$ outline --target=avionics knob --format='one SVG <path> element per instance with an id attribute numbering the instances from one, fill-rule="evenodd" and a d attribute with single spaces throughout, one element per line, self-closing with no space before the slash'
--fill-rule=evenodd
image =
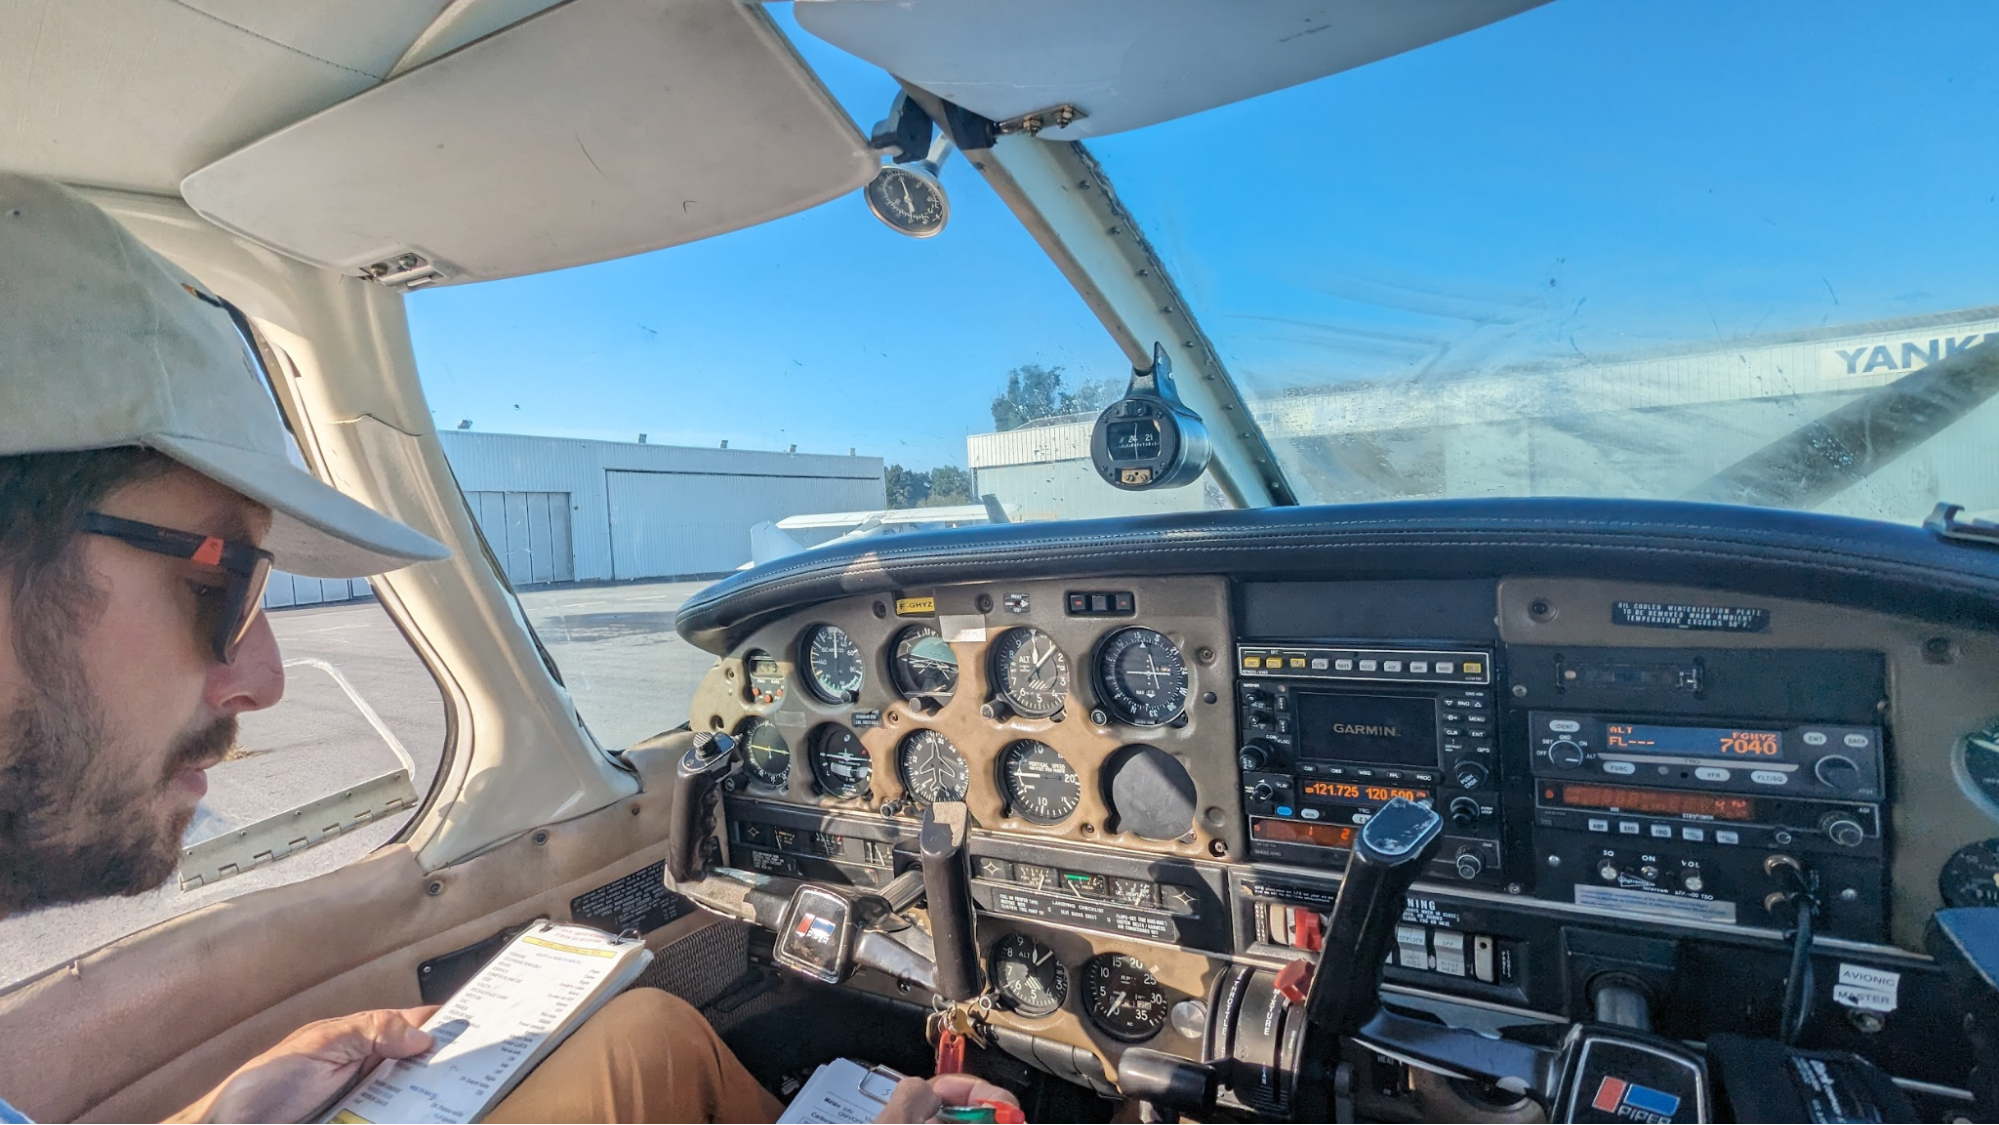
<path id="1" fill-rule="evenodd" d="M 1847 792 L 1858 788 L 1860 780 L 1860 770 L 1853 760 L 1843 755 L 1828 755 L 1817 762 L 1814 767 L 1814 774 L 1821 783 L 1836 791 Z"/>
<path id="2" fill-rule="evenodd" d="M 1470 789 L 1483 788 L 1490 776 L 1489 770 L 1480 763 L 1472 761 L 1464 761 L 1456 764 L 1453 771 L 1453 777 L 1459 788 Z"/>
<path id="3" fill-rule="evenodd" d="M 1239 751 L 1238 759 L 1241 770 L 1245 772 L 1255 772 L 1264 769 L 1270 758 L 1270 752 L 1267 744 L 1253 741 L 1242 746 Z"/>
<path id="4" fill-rule="evenodd" d="M 1585 754 L 1581 746 L 1576 742 L 1563 738 L 1551 744 L 1548 750 L 1548 757 L 1552 764 L 1562 768 L 1576 768 L 1584 764 Z"/>
<path id="5" fill-rule="evenodd" d="M 1821 829 L 1832 842 L 1843 847 L 1856 847 L 1865 840 L 1865 830 L 1859 822 L 1849 815 L 1841 813 L 1829 813 L 1821 820 Z"/>
<path id="6" fill-rule="evenodd" d="M 1253 800 L 1259 802 L 1268 802 L 1274 799 L 1276 792 L 1275 788 L 1269 781 L 1261 781 L 1256 784 L 1251 795 Z"/>
<path id="7" fill-rule="evenodd" d="M 1475 849 L 1468 847 L 1459 851 L 1453 862 L 1457 873 L 1460 878 L 1468 880 L 1478 877 L 1483 871 L 1483 859 Z"/>
<path id="8" fill-rule="evenodd" d="M 1248 726 L 1259 728 L 1267 728 L 1271 726 L 1274 718 L 1273 713 L 1266 709 L 1253 706 L 1248 715 Z"/>
<path id="9" fill-rule="evenodd" d="M 1481 812 L 1478 802 L 1474 798 L 1463 796 L 1452 799 L 1448 809 L 1449 817 L 1455 825 L 1461 828 L 1470 828 L 1478 822 Z"/>

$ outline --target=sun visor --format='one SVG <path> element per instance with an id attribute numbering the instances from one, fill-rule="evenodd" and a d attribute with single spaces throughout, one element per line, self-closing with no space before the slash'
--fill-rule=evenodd
<path id="1" fill-rule="evenodd" d="M 1376 61 L 1498 21 L 1547 0 L 1257 0 L 1253 2 L 1157 0 L 798 0 L 793 11 L 805 30 L 931 93 L 1002 124 L 1036 116 L 1043 139 L 1072 140 L 1114 134 L 1246 99 Z M 1082 114 L 1064 126 L 1063 106 Z"/>
<path id="2" fill-rule="evenodd" d="M 785 216 L 862 186 L 879 164 L 855 126 L 756 4 L 675 0 L 572 0 L 405 73 L 232 153 L 185 178 L 181 193 L 197 212 L 217 224 L 310 264 L 406 287 L 495 279 L 580 265 L 689 242 Z"/>

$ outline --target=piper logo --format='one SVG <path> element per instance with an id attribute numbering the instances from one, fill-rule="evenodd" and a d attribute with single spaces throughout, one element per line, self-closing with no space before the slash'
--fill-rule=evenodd
<path id="1" fill-rule="evenodd" d="M 1591 1104 L 1594 1109 L 1623 1119 L 1651 1124 L 1671 1122 L 1679 1106 L 1680 1098 L 1667 1092 L 1636 1084 L 1614 1076 L 1604 1076 Z"/>

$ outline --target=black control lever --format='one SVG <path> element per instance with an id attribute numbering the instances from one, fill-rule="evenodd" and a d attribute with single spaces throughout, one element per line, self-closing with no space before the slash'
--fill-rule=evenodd
<path id="1" fill-rule="evenodd" d="M 1294 1119 L 1302 1121 L 1333 1121 L 1334 1074 L 1340 1060 L 1340 1039 L 1354 1033 L 1378 1010 L 1381 973 L 1405 906 L 1406 892 L 1441 845 L 1443 819 L 1432 809 L 1397 796 L 1360 827 L 1326 928 L 1321 957 L 1304 1002 L 1308 1023 L 1302 1053 Z"/>
<path id="2" fill-rule="evenodd" d="M 927 808 L 918 834 L 927 907 L 934 947 L 936 993 L 949 1001 L 970 1000 L 983 990 L 976 943 L 974 907 L 967 845 L 969 814 L 964 802 L 937 802 Z"/>
<path id="3" fill-rule="evenodd" d="M 669 805 L 667 872 L 670 885 L 691 879 L 699 871 L 701 845 L 712 830 L 710 799 L 718 782 L 729 768 L 735 744 L 729 735 L 703 731 L 694 733 L 690 746 L 675 765 L 675 782 Z"/>

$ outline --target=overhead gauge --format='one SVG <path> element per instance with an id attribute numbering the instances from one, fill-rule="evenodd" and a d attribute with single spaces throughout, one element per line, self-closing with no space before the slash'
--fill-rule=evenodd
<path id="1" fill-rule="evenodd" d="M 1169 998 L 1145 965 L 1135 957 L 1123 954 L 1101 954 L 1087 962 L 1082 971 L 1084 999 L 1090 1020 L 1106 1034 L 1123 1042 L 1136 1043 L 1151 1039 L 1164 1028 L 1169 1014 Z"/>
<path id="2" fill-rule="evenodd" d="M 1112 634 L 1099 645 L 1095 661 L 1095 672 L 1101 703 L 1121 722 L 1137 726 L 1160 726 L 1178 718 L 1184 710 L 1189 692 L 1189 673 L 1184 657 L 1169 639 L 1158 631 L 1142 627 L 1128 627 Z"/>
<path id="3" fill-rule="evenodd" d="M 1999 837 L 1972 843 L 1961 848 L 1946 861 L 1939 875 L 1939 889 L 1946 907 L 1999 907 Z"/>
<path id="4" fill-rule="evenodd" d="M 912 797 L 926 804 L 963 800 L 969 788 L 969 768 L 961 755 L 944 735 L 932 729 L 920 729 L 905 737 L 898 747 L 898 766 L 905 788 Z"/>
<path id="5" fill-rule="evenodd" d="M 846 632 L 837 626 L 821 624 L 806 631 L 802 645 L 807 684 L 815 695 L 827 703 L 849 703 L 857 699 L 863 683 L 864 664 L 860 651 Z"/>
<path id="6" fill-rule="evenodd" d="M 994 945 L 989 973 L 996 988 L 1017 1013 L 1036 1018 L 1051 1014 L 1061 1007 L 1067 996 L 1069 985 L 1067 970 L 1053 950 L 1026 934 L 1015 932 L 1007 935 Z"/>
<path id="7" fill-rule="evenodd" d="M 911 625 L 897 634 L 890 663 L 892 680 L 898 692 L 911 701 L 930 701 L 940 706 L 951 699 L 957 685 L 959 669 L 955 652 L 934 628 L 923 625 Z"/>
<path id="8" fill-rule="evenodd" d="M 839 797 L 860 796 L 869 790 L 873 760 L 856 735 L 846 727 L 837 723 L 827 723 L 815 728 L 808 737 L 808 761 L 818 785 L 827 794 Z"/>
<path id="9" fill-rule="evenodd" d="M 1062 710 L 1069 690 L 1069 669 L 1066 657 L 1052 638 L 1039 630 L 1029 627 L 1018 627 L 1005 631 L 993 646 L 991 676 L 1001 700 L 1016 713 L 1030 717 L 1047 717 Z"/>
<path id="10" fill-rule="evenodd" d="M 929 238 L 943 230 L 949 215 L 948 198 L 934 172 L 920 166 L 888 164 L 881 167 L 874 178 L 864 189 L 867 206 L 878 219 L 898 232 L 912 237 Z"/>
<path id="11" fill-rule="evenodd" d="M 743 742 L 744 763 L 753 780 L 774 788 L 784 788 L 788 785 L 791 762 L 791 749 L 774 721 L 766 718 L 753 720 L 740 736 Z"/>
<path id="12" fill-rule="evenodd" d="M 1059 752 L 1039 741 L 1024 740 L 1011 743 L 1000 757 L 1001 784 L 1009 806 L 1014 814 L 1038 824 L 1051 825 L 1067 819 L 1078 807 L 1082 791 L 1081 779 Z"/>
<path id="13" fill-rule="evenodd" d="M 1993 813 L 1999 816 L 1999 723 L 1995 723 L 1966 737 L 1961 745 L 1961 762 L 1964 775 L 1978 792 Z"/>
<path id="14" fill-rule="evenodd" d="M 752 651 L 745 655 L 743 662 L 746 674 L 745 697 L 748 702 L 755 704 L 771 704 L 781 701 L 785 691 L 785 677 L 782 667 L 776 659 L 766 652 Z"/>

